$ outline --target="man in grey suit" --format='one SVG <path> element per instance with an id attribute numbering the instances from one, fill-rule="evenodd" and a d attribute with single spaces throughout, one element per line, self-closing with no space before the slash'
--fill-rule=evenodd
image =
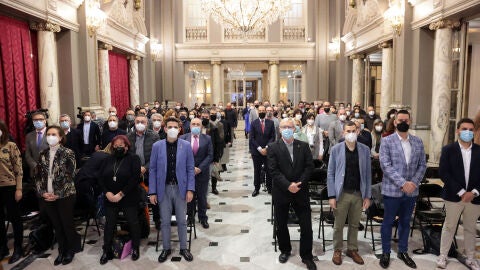
<path id="1" fill-rule="evenodd" d="M 36 167 L 39 157 L 39 153 L 43 150 L 49 147 L 46 141 L 46 133 L 45 135 L 46 127 L 46 115 L 42 112 L 38 111 L 33 113 L 32 114 L 32 119 L 35 129 L 34 131 L 29 132 L 26 136 L 26 145 L 25 158 L 27 163 L 29 167 L 30 177 L 33 177 L 34 168 Z"/>
<path id="2" fill-rule="evenodd" d="M 198 201 L 198 218 L 203 228 L 207 229 L 209 228 L 207 212 L 207 201 L 208 185 L 210 176 L 210 172 L 209 168 L 213 161 L 213 147 L 211 137 L 205 134 L 201 134 L 202 128 L 202 121 L 198 118 L 191 119 L 190 127 L 191 133 L 184 134 L 179 138 L 188 141 L 191 145 L 194 156 L 195 168 L 195 190 L 196 190 L 194 202 Z"/>
<path id="3" fill-rule="evenodd" d="M 344 134 L 344 126 L 346 119 L 346 112 L 343 108 L 338 111 L 338 118 L 337 120 L 330 123 L 328 130 L 328 135 L 330 143 L 330 149 L 339 142 L 339 140 L 343 138 Z"/>
<path id="4" fill-rule="evenodd" d="M 345 141 L 337 144 L 331 149 L 327 177 L 327 186 L 330 206 L 334 209 L 335 218 L 333 235 L 334 253 L 332 260 L 334 264 L 338 265 L 342 264 L 343 234 L 343 228 L 347 219 L 349 224 L 348 228 L 347 249 L 346 255 L 352 258 L 355 263 L 363 265 L 364 261 L 358 253 L 358 245 L 357 241 L 359 224 L 361 216 L 362 208 L 366 209 L 370 206 L 371 188 L 371 169 L 370 148 L 362 143 L 357 143 L 357 138 L 359 131 L 353 122 L 347 121 L 343 126 Z"/>

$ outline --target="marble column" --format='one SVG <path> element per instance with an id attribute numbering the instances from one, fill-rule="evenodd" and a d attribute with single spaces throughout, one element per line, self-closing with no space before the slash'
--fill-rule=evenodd
<path id="1" fill-rule="evenodd" d="M 268 74 L 268 70 L 262 70 L 261 72 L 262 76 L 262 80 L 261 89 L 262 93 L 257 93 L 258 97 L 254 98 L 260 100 L 260 96 L 262 101 L 269 100 L 269 91 Z M 272 100 L 273 104 L 275 104 Z"/>
<path id="2" fill-rule="evenodd" d="M 451 82 L 452 62 L 452 28 L 461 25 L 457 22 L 453 22 L 449 20 L 441 20 L 430 24 L 429 29 L 435 31 L 433 69 L 432 94 L 431 121 L 429 161 L 428 162 L 430 166 L 438 166 L 442 146 L 444 145 L 448 130 L 450 114 L 451 94 L 450 86 Z"/>
<path id="3" fill-rule="evenodd" d="M 113 49 L 112 45 L 103 43 L 98 45 L 98 61 L 99 83 L 100 104 L 106 112 L 112 105 L 111 102 L 110 74 L 109 69 L 109 55 L 108 51 Z"/>
<path id="4" fill-rule="evenodd" d="M 129 61 L 129 76 L 130 104 L 132 108 L 139 104 L 140 104 L 139 79 L 138 65 L 138 61 L 141 59 L 140 56 L 134 55 L 132 55 L 128 57 Z"/>
<path id="5" fill-rule="evenodd" d="M 382 49 L 382 68 L 381 87 L 380 114 L 379 114 L 383 119 L 388 111 L 390 106 L 393 101 L 393 88 L 394 78 L 393 74 L 394 70 L 393 69 L 394 65 L 393 60 L 393 48 L 391 42 L 385 42 L 378 46 Z"/>
<path id="6" fill-rule="evenodd" d="M 302 101 L 311 102 L 307 100 L 307 78 L 306 69 L 305 67 L 302 71 L 301 78 L 301 99 Z"/>
<path id="7" fill-rule="evenodd" d="M 352 75 L 352 97 L 351 101 L 353 105 L 354 104 L 358 102 L 361 104 L 365 103 L 364 102 L 364 88 L 365 82 L 364 78 L 365 74 L 365 65 L 363 59 L 364 59 L 364 55 L 351 55 L 350 58 L 353 62 Z"/>
<path id="8" fill-rule="evenodd" d="M 269 100 L 271 104 L 275 104 L 278 102 L 279 98 L 279 70 L 278 65 L 279 67 L 279 61 L 277 60 L 271 60 L 269 63 Z"/>
<path id="9" fill-rule="evenodd" d="M 40 100 L 41 108 L 48 109 L 49 113 L 49 124 L 58 124 L 58 121 L 60 113 L 59 82 L 58 74 L 57 51 L 57 47 L 55 39 L 55 33 L 60 31 L 61 29 L 59 25 L 48 22 L 40 22 L 30 24 L 31 29 L 38 31 L 37 37 L 38 41 L 38 51 L 39 73 L 40 95 Z"/>
<path id="10" fill-rule="evenodd" d="M 211 88 L 212 94 L 212 104 L 218 104 L 219 101 L 223 101 L 222 95 L 221 78 L 221 61 L 217 60 L 213 60 L 211 61 L 212 69 L 212 90 Z"/>

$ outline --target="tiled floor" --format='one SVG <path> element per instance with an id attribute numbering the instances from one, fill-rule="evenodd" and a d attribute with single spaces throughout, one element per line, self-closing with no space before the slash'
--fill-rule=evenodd
<path id="1" fill-rule="evenodd" d="M 279 252 L 274 252 L 272 233 L 272 226 L 270 222 L 271 197 L 265 191 L 253 199 L 250 195 L 253 189 L 253 175 L 252 162 L 248 154 L 248 141 L 241 138 L 244 132 L 238 132 L 236 141 L 231 151 L 230 162 L 227 173 L 222 173 L 223 182 L 219 182 L 220 195 L 209 194 L 209 202 L 212 209 L 208 211 L 210 228 L 205 230 L 197 223 L 197 237 L 192 244 L 193 262 L 187 262 L 183 259 L 177 262 L 168 261 L 162 264 L 157 263 L 159 252 L 155 252 L 155 246 L 147 243 L 155 240 L 156 232 L 153 227 L 148 240 L 142 240 L 140 260 L 133 262 L 128 258 L 121 261 L 117 259 L 110 262 L 103 266 L 98 263 L 101 253 L 102 240 L 94 231 L 90 231 L 87 240 L 100 240 L 93 244 L 86 244 L 85 249 L 82 253 L 77 254 L 72 264 L 65 266 L 53 267 L 53 261 L 56 256 L 56 251 L 48 251 L 51 255 L 46 258 L 37 258 L 26 269 L 120 269 L 246 269 L 305 269 L 298 255 L 298 242 L 293 243 L 293 255 L 286 264 L 279 264 L 278 259 Z M 371 240 L 363 238 L 363 232 L 359 232 L 360 253 L 365 259 L 365 265 L 359 266 L 353 263 L 350 258 L 345 258 L 342 266 L 336 266 L 330 261 L 333 252 L 331 243 L 327 243 L 326 252 L 322 253 L 321 240 L 317 238 L 318 228 L 318 206 L 313 206 L 314 256 L 318 256 L 317 265 L 319 269 L 381 269 L 371 247 Z M 435 269 L 435 255 L 412 255 L 419 269 Z M 417 230 L 410 242 L 410 250 L 421 248 L 421 237 Z M 390 269 L 409 269 L 392 254 L 392 260 Z M 462 265 L 451 258 L 448 269 L 467 269 Z M 297 228 L 290 228 L 292 239 L 298 239 L 299 235 Z M 326 237 L 331 239 L 332 233 L 331 227 L 326 227 Z M 173 243 L 174 251 L 173 256 L 178 256 L 178 243 Z M 10 265 L 6 264 L 6 259 L 1 263 L 5 269 L 15 269 Z M 376 239 L 380 237 L 376 227 Z M 458 243 L 462 244 L 461 235 Z M 377 247 L 381 248 L 378 242 Z"/>

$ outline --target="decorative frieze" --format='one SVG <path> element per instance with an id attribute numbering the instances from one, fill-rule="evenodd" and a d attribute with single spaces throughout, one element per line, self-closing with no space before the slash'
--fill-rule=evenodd
<path id="1" fill-rule="evenodd" d="M 459 21 L 445 20 L 440 20 L 435 22 L 434 22 L 429 25 L 429 29 L 432 30 L 436 30 L 446 28 L 454 29 L 455 28 L 459 28 L 461 24 Z"/>
<path id="2" fill-rule="evenodd" d="M 30 27 L 32 30 L 39 31 L 57 32 L 60 32 L 61 30 L 61 29 L 60 25 L 46 21 L 44 22 L 32 22 L 30 23 Z"/>
<path id="3" fill-rule="evenodd" d="M 113 46 L 111 44 L 100 42 L 98 46 L 98 49 L 105 50 L 113 50 Z"/>

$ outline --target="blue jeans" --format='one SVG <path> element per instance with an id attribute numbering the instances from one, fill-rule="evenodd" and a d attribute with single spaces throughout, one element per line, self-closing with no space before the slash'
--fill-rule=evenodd
<path id="1" fill-rule="evenodd" d="M 398 245 L 398 252 L 408 252 L 408 241 L 410 228 L 410 224 L 411 218 L 416 201 L 416 197 L 411 197 L 404 195 L 401 197 L 390 197 L 383 195 L 384 205 L 384 218 L 382 223 L 381 230 L 382 245 L 383 253 L 391 253 L 391 246 L 392 228 L 395 221 L 396 215 L 399 218 L 398 223 L 398 236 L 399 240 Z"/>
<path id="2" fill-rule="evenodd" d="M 162 237 L 163 249 L 171 249 L 171 245 L 170 241 L 171 237 L 171 224 L 172 208 L 175 207 L 175 213 L 178 233 L 180 245 L 180 249 L 187 249 L 187 232 L 186 213 L 187 205 L 186 201 L 180 197 L 178 185 L 166 185 L 165 190 L 164 196 L 160 202 L 160 207 L 161 229 Z"/>

